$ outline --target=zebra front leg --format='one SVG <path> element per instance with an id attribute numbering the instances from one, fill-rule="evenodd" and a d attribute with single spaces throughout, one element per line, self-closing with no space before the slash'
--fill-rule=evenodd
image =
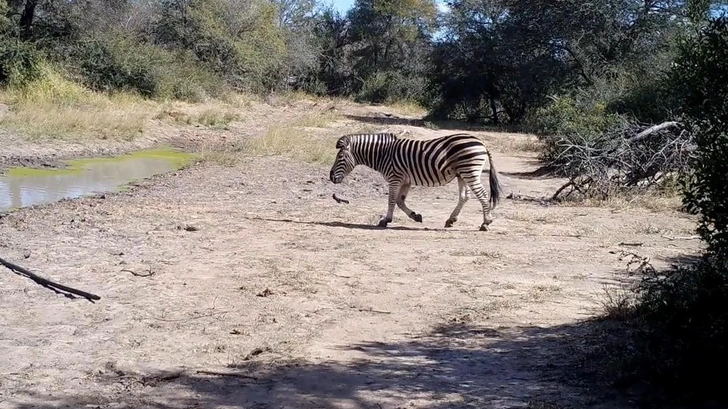
<path id="1" fill-rule="evenodd" d="M 479 231 L 487 231 L 489 226 L 493 221 L 491 214 L 491 209 L 487 193 L 480 179 L 480 173 L 468 175 L 468 176 L 464 178 L 470 189 L 480 202 L 482 206 L 483 214 L 483 222 L 480 227 Z"/>
<path id="2" fill-rule="evenodd" d="M 386 227 L 393 219 L 393 214 L 395 206 L 397 199 L 397 194 L 400 188 L 400 182 L 390 182 L 389 185 L 388 203 L 388 207 L 387 214 L 381 218 L 378 224 L 378 227 Z"/>
<path id="3" fill-rule="evenodd" d="M 399 208 L 408 215 L 408 217 L 417 222 L 422 222 L 422 216 L 408 208 L 405 203 L 405 200 L 410 189 L 412 184 L 406 183 L 407 184 L 402 184 L 398 194 L 396 203 Z"/>
<path id="4" fill-rule="evenodd" d="M 457 218 L 463 207 L 469 198 L 468 192 L 468 188 L 467 184 L 462 178 L 458 176 L 457 179 L 458 180 L 459 198 L 458 202 L 455 208 L 446 222 L 445 225 L 446 228 L 452 227 L 453 223 L 457 221 Z"/>

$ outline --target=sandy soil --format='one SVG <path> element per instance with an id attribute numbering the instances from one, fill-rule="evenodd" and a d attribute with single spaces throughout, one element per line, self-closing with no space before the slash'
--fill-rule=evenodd
<path id="1" fill-rule="evenodd" d="M 442 228 L 457 199 L 457 184 L 441 188 L 413 188 L 407 203 L 425 218 L 419 225 L 396 210 L 394 223 L 386 230 L 372 227 L 386 208 L 386 187 L 373 171 L 358 168 L 343 185 L 334 187 L 327 179 L 329 168 L 270 157 L 247 159 L 232 168 L 208 162 L 142 182 L 129 191 L 26 209 L 0 218 L 1 256 L 56 281 L 100 295 L 100 302 L 66 298 L 3 269 L 0 276 L 0 408 L 462 408 L 564 407 L 629 408 L 635 404 L 589 377 L 592 324 L 585 320 L 602 312 L 606 289 L 630 280 L 619 251 L 635 251 L 661 266 L 698 250 L 699 241 L 670 239 L 691 234 L 696 221 L 686 215 L 633 208 L 615 210 L 603 207 L 554 206 L 504 199 L 494 213 L 496 219 L 489 232 L 478 232 L 481 218 L 477 201 L 468 202 L 455 228 Z M 516 136 L 489 134 L 504 191 L 536 196 L 552 193 L 562 181 L 527 176 L 538 166 L 532 155 L 506 150 Z M 401 126 L 425 136 L 452 132 Z M 351 202 L 339 205 L 330 197 L 334 191 Z M 63 157 L 71 151 L 47 150 Z"/>

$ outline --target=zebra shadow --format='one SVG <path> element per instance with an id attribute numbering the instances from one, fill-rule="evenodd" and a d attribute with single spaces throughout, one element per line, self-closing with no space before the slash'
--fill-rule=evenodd
<path id="1" fill-rule="evenodd" d="M 254 220 L 272 222 L 288 223 L 308 225 L 316 225 L 328 227 L 335 227 L 351 229 L 370 230 L 387 230 L 410 231 L 431 231 L 435 232 L 450 231 L 454 229 L 422 227 L 392 226 L 382 227 L 372 224 L 349 223 L 334 221 L 329 222 L 323 221 L 305 221 L 289 219 L 281 219 L 258 217 L 245 217 L 249 220 Z"/>

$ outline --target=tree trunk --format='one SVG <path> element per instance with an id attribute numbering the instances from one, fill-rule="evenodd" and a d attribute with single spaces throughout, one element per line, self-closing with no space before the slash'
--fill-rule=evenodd
<path id="1" fill-rule="evenodd" d="M 38 0 L 26 0 L 25 6 L 21 15 L 19 23 L 21 30 L 22 36 L 27 39 L 30 35 L 35 12 Z"/>
<path id="2" fill-rule="evenodd" d="M 492 118 L 493 122 L 495 125 L 499 124 L 499 120 L 498 115 L 496 102 L 495 98 L 491 96 L 489 99 L 490 99 L 490 106 L 492 113 Z"/>

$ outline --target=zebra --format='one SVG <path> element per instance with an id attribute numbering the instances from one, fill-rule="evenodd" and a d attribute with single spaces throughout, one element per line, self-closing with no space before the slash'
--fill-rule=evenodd
<path id="1" fill-rule="evenodd" d="M 379 220 L 378 227 L 385 227 L 392 221 L 395 204 L 413 220 L 422 223 L 422 215 L 412 210 L 404 203 L 411 186 L 443 186 L 449 184 L 454 178 L 458 179 L 459 201 L 445 223 L 446 228 L 452 227 L 469 197 L 468 190 L 472 191 L 482 204 L 483 222 L 480 227 L 480 231 L 486 231 L 493 220 L 490 212 L 499 203 L 501 188 L 491 154 L 482 141 L 470 134 L 458 133 L 427 140 L 419 140 L 399 137 L 391 133 L 376 133 L 372 134 L 350 134 L 342 136 L 335 142 L 338 153 L 330 171 L 329 180 L 338 185 L 358 165 L 364 165 L 377 171 L 384 177 L 388 184 L 388 213 Z M 489 175 L 490 201 L 481 181 L 481 174 L 485 172 L 486 157 L 490 164 Z"/>

